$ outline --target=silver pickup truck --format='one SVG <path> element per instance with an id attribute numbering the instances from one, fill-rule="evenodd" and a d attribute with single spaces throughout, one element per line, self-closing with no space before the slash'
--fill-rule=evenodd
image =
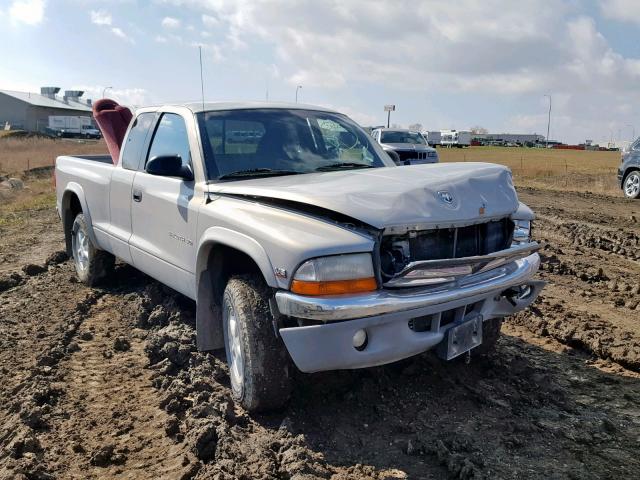
<path id="1" fill-rule="evenodd" d="M 292 364 L 303 372 L 369 367 L 397 361 L 434 348 L 443 359 L 480 354 L 489 350 L 498 339 L 502 318 L 527 307 L 536 297 L 544 284 L 532 278 L 539 266 L 538 244 L 531 239 L 533 211 L 518 201 L 508 168 L 486 163 L 437 164 L 396 167 L 379 145 L 347 116 L 323 108 L 299 105 L 213 103 L 174 105 L 138 109 L 130 125 L 116 165 L 106 156 L 83 157 L 63 156 L 56 160 L 57 208 L 63 224 L 67 247 L 81 281 L 93 286 L 110 273 L 116 257 L 196 301 L 197 344 L 201 351 L 225 347 L 234 399 L 252 412 L 282 406 L 292 391 Z"/>

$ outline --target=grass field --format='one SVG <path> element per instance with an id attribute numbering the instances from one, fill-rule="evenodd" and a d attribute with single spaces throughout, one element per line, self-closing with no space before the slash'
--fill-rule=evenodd
<path id="1" fill-rule="evenodd" d="M 516 185 L 527 186 L 557 190 L 588 191 L 600 193 L 620 194 L 616 176 L 617 168 L 620 163 L 620 152 L 614 152 L 541 149 L 537 148 L 471 147 L 463 149 L 453 149 L 439 148 L 438 153 L 442 162 L 490 162 L 508 166 L 513 172 Z"/>
<path id="2" fill-rule="evenodd" d="M 463 149 L 438 149 L 441 162 L 490 162 L 506 165 L 512 169 L 516 185 L 556 190 L 586 191 L 616 195 L 621 194 L 617 184 L 616 173 L 620 160 L 620 152 L 609 152 L 493 147 L 472 147 Z M 0 173 L 18 174 L 33 168 L 53 165 L 56 157 L 60 155 L 105 154 L 107 150 L 104 141 L 36 138 L 0 138 Z"/>
<path id="3" fill-rule="evenodd" d="M 45 138 L 0 138 L 0 173 L 16 173 L 35 168 L 54 165 L 55 157 L 62 155 L 102 154 L 107 153 L 106 143 L 102 140 L 53 139 Z"/>

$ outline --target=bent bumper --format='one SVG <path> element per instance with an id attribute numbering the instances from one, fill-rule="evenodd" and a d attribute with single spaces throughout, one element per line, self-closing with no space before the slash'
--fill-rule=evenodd
<path id="1" fill-rule="evenodd" d="M 298 318 L 324 321 L 324 324 L 279 329 L 280 334 L 297 367 L 304 372 L 368 367 L 393 362 L 429 350 L 442 341 L 448 328 L 479 314 L 484 320 L 511 315 L 525 308 L 533 302 L 545 284 L 531 279 L 540 264 L 539 254 L 535 253 L 504 266 L 459 282 L 456 286 L 414 289 L 403 291 L 382 290 L 366 294 L 329 297 L 305 297 L 285 291 L 276 292 L 276 301 L 281 314 Z M 524 285 L 530 287 L 530 293 L 522 298 L 508 300 L 500 294 L 509 288 Z M 358 330 L 366 330 L 368 342 L 366 348 L 358 350 L 353 347 L 353 337 Z M 416 331 L 409 326 L 410 321 L 426 316 L 430 327 L 425 331 Z"/>

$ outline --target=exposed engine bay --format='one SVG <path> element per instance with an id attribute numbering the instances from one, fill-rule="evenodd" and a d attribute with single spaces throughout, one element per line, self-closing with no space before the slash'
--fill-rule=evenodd
<path id="1" fill-rule="evenodd" d="M 417 261 L 462 258 L 488 254 L 509 248 L 512 242 L 514 223 L 509 217 L 502 219 L 463 227 L 413 231 L 400 235 L 384 235 L 381 242 L 380 257 L 382 280 L 386 282 L 402 271 L 409 263 Z"/>

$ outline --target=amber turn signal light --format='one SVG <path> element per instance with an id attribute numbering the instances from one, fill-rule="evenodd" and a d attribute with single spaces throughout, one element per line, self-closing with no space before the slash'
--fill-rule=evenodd
<path id="1" fill-rule="evenodd" d="M 326 281 L 309 281 L 293 280 L 291 286 L 291 292 L 304 295 L 333 295 L 353 293 L 358 293 L 376 290 L 377 284 L 374 277 L 366 278 L 346 280 Z"/>

